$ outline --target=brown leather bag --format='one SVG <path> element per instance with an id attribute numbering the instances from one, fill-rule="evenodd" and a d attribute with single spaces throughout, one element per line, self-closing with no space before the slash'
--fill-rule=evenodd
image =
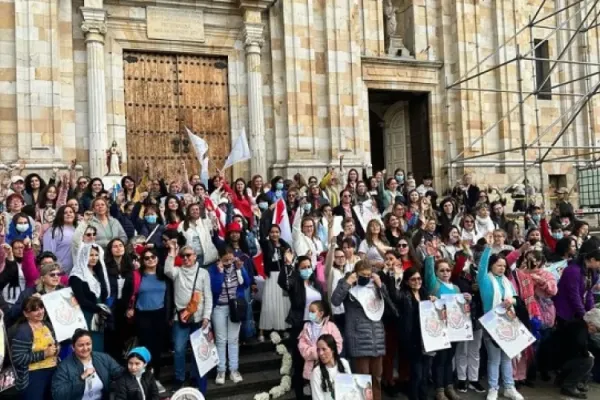
<path id="1" fill-rule="evenodd" d="M 182 324 L 189 324 L 194 323 L 193 316 L 197 311 L 201 300 L 202 292 L 195 290 L 199 271 L 201 267 L 197 265 L 197 271 L 195 275 L 194 282 L 192 287 L 193 289 L 191 297 L 185 309 L 178 311 L 178 321 Z"/>

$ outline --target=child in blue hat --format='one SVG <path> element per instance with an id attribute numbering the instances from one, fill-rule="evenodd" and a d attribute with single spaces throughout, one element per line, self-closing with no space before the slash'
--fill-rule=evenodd
<path id="1" fill-rule="evenodd" d="M 147 348 L 143 347 L 135 347 L 127 354 L 127 369 L 117 381 L 115 387 L 114 400 L 136 400 L 140 399 L 151 400 L 159 400 L 159 394 L 155 378 L 150 370 L 146 370 L 147 365 L 151 359 L 151 355 Z"/>

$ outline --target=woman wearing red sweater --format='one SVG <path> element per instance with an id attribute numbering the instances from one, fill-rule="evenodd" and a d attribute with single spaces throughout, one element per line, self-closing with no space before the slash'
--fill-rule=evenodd
<path id="1" fill-rule="evenodd" d="M 254 226 L 254 217 L 252 209 L 253 205 L 253 199 L 249 196 L 246 184 L 243 178 L 239 178 L 235 181 L 234 188 L 232 198 L 232 203 L 235 209 L 239 210 L 239 211 L 249 222 L 250 226 Z"/>

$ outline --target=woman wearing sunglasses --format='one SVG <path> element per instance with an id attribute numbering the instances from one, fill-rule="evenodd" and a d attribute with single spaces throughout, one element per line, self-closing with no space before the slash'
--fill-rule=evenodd
<path id="1" fill-rule="evenodd" d="M 161 354 L 165 337 L 170 320 L 169 316 L 173 315 L 173 303 L 172 299 L 173 287 L 172 282 L 165 277 L 164 265 L 159 262 L 158 254 L 152 249 L 144 249 L 141 255 L 140 262 L 140 270 L 133 270 L 133 278 L 134 292 L 129 303 L 129 308 L 127 312 L 127 318 L 133 319 L 137 336 L 139 340 L 139 346 L 145 347 L 150 351 L 151 359 L 147 369 L 153 369 L 159 393 L 165 392 L 165 388 L 159 381 L 161 365 Z"/>

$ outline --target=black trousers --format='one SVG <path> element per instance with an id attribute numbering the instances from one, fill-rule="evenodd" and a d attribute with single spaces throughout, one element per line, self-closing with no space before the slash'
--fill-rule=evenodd
<path id="1" fill-rule="evenodd" d="M 136 329 L 139 345 L 147 348 L 151 355 L 151 360 L 150 364 L 147 368 L 153 368 L 155 378 L 159 380 L 161 365 L 161 354 L 164 347 L 165 335 L 167 331 L 167 323 L 166 321 L 165 308 L 152 311 L 143 311 L 135 310 L 135 321 Z"/>
<path id="2" fill-rule="evenodd" d="M 290 352 L 292 355 L 292 363 L 293 369 L 292 382 L 292 386 L 297 400 L 300 400 L 304 398 L 303 390 L 304 384 L 303 372 L 304 364 L 304 360 L 298 348 L 298 337 L 301 332 L 303 327 L 302 326 L 298 327 L 292 327 L 290 330 Z"/>
<path id="3" fill-rule="evenodd" d="M 429 382 L 429 374 L 433 357 L 426 356 L 422 354 L 410 356 L 410 378 L 408 396 L 409 400 L 428 400 Z"/>
<path id="4" fill-rule="evenodd" d="M 439 351 L 437 351 L 433 361 L 433 367 L 432 372 L 433 378 L 433 382 L 436 389 L 445 388 L 448 386 L 453 384 L 453 371 L 452 362 L 456 348 L 452 347 L 451 348 Z"/>

